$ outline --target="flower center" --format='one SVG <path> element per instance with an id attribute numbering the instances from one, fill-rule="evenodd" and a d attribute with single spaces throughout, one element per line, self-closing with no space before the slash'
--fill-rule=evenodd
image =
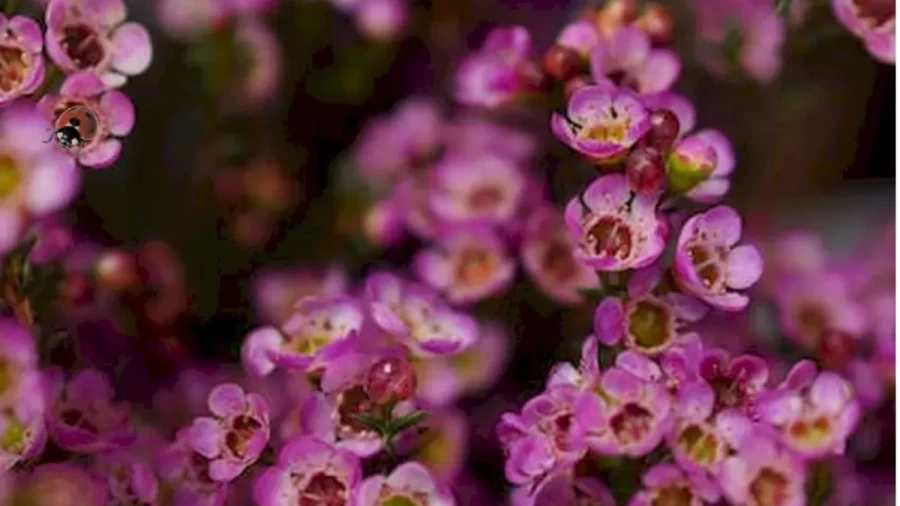
<path id="1" fill-rule="evenodd" d="M 0 155 L 0 199 L 8 197 L 14 193 L 19 187 L 22 179 L 20 170 L 11 157 L 4 155 Z"/>
<path id="2" fill-rule="evenodd" d="M 814 446 L 827 441 L 831 433 L 831 428 L 829 420 L 824 416 L 819 416 L 811 420 L 800 420 L 793 423 L 789 429 L 789 433 L 794 439 L 807 446 Z"/>
<path id="3" fill-rule="evenodd" d="M 628 225 L 619 219 L 611 217 L 603 217 L 589 229 L 586 239 L 589 245 L 593 246 L 595 255 L 614 256 L 620 259 L 627 258 L 632 250 L 632 242 L 631 231 Z"/>
<path id="4" fill-rule="evenodd" d="M 656 496 L 650 506 L 691 506 L 693 496 L 691 492 L 687 487 L 677 486 L 673 485 L 659 489 Z"/>
<path id="5" fill-rule="evenodd" d="M 489 279 L 494 271 L 496 266 L 496 258 L 486 250 L 476 247 L 465 248 L 465 249 L 459 253 L 456 270 L 456 277 L 462 284 L 469 285 L 477 285 L 482 283 Z"/>
<path id="6" fill-rule="evenodd" d="M 723 270 L 720 266 L 719 259 L 708 246 L 701 244 L 694 244 L 688 248 L 688 255 L 698 277 L 699 277 L 705 288 L 712 291 L 719 291 L 724 280 Z"/>
<path id="7" fill-rule="evenodd" d="M 231 451 L 238 457 L 243 457 L 247 450 L 250 438 L 263 426 L 254 417 L 246 415 L 239 415 L 232 421 L 232 429 L 226 435 L 226 444 Z"/>
<path id="8" fill-rule="evenodd" d="M 873 27 L 879 27 L 893 20 L 895 16 L 895 4 L 893 0 L 854 0 L 853 2 L 857 10 L 858 15 L 862 18 L 871 22 Z"/>
<path id="9" fill-rule="evenodd" d="M 12 92 L 21 86 L 30 67 L 31 61 L 30 55 L 21 49 L 14 47 L 0 47 L 0 91 L 5 92 Z"/>
<path id="10" fill-rule="evenodd" d="M 343 392 L 339 398 L 338 412 L 341 425 L 340 430 L 347 435 L 355 435 L 369 432 L 368 428 L 356 420 L 356 415 L 367 413 L 373 409 L 373 404 L 364 390 L 363 386 L 356 386 Z"/>
<path id="11" fill-rule="evenodd" d="M 66 425 L 79 428 L 91 433 L 96 434 L 100 432 L 100 431 L 97 425 L 89 414 L 79 409 L 65 409 L 60 414 L 60 418 Z"/>
<path id="12" fill-rule="evenodd" d="M 96 32 L 91 27 L 81 24 L 79 25 L 69 25 L 64 28 L 61 44 L 62 48 L 77 67 L 81 69 L 85 69 L 94 67 L 103 61 L 104 54 L 104 49 Z"/>
<path id="13" fill-rule="evenodd" d="M 626 444 L 640 441 L 649 433 L 653 417 L 651 412 L 639 405 L 634 403 L 628 403 L 611 419 L 610 423 L 614 434 L 619 441 Z"/>
<path id="14" fill-rule="evenodd" d="M 758 506 L 782 506 L 787 504 L 788 496 L 788 480 L 780 473 L 770 468 L 766 467 L 761 470 L 751 483 L 749 488 L 750 494 L 754 499 Z"/>
<path id="15" fill-rule="evenodd" d="M 716 394 L 716 408 L 736 407 L 744 405 L 747 397 L 739 381 L 734 378 L 722 375 L 711 378 L 707 378 L 708 383 L 712 386 Z"/>
<path id="16" fill-rule="evenodd" d="M 629 327 L 629 332 L 637 346 L 646 350 L 652 350 L 668 344 L 672 339 L 674 332 L 674 316 L 667 306 L 660 302 L 650 299 L 643 299 L 636 302 L 632 307 L 628 315 Z"/>
<path id="17" fill-rule="evenodd" d="M 627 114 L 620 112 L 616 106 L 610 105 L 606 110 L 584 122 L 585 127 L 580 130 L 579 136 L 594 141 L 613 143 L 622 143 L 626 137 L 631 124 L 631 117 Z"/>
<path id="18" fill-rule="evenodd" d="M 422 503 L 416 500 L 409 496 L 405 495 L 393 495 L 381 501 L 381 506 L 421 506 Z"/>
<path id="19" fill-rule="evenodd" d="M 558 283 L 564 283 L 570 280 L 576 276 L 578 267 L 575 262 L 571 249 L 568 244 L 558 240 L 551 240 L 544 252 L 541 261 L 543 267 Z"/>
<path id="20" fill-rule="evenodd" d="M 304 490 L 299 493 L 297 506 L 342 506 L 346 503 L 347 497 L 347 489 L 343 482 L 331 475 L 324 473 L 318 473 L 312 477 Z"/>
<path id="21" fill-rule="evenodd" d="M 468 197 L 468 205 L 471 210 L 478 212 L 492 209 L 499 205 L 503 200 L 504 194 L 497 186 L 486 185 L 481 187 L 470 193 Z"/>
<path id="22" fill-rule="evenodd" d="M 719 446 L 717 438 L 712 434 L 699 425 L 690 425 L 683 430 L 678 436 L 678 443 L 689 457 L 690 456 L 696 462 L 709 466 L 716 462 L 718 455 L 718 450 Z"/>
<path id="23" fill-rule="evenodd" d="M 13 416 L 6 415 L 6 431 L 0 435 L 0 449 L 13 454 L 19 454 L 23 451 L 30 436 L 29 432 L 26 427 L 22 424 Z"/>

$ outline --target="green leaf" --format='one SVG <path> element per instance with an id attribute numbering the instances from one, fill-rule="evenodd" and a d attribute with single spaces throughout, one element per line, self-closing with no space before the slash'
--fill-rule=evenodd
<path id="1" fill-rule="evenodd" d="M 424 411 L 418 411 L 402 417 L 396 418 L 389 423 L 389 432 L 392 434 L 396 434 L 413 427 L 423 422 L 428 414 Z"/>
<path id="2" fill-rule="evenodd" d="M 381 434 L 385 434 L 386 425 L 383 419 L 379 417 L 367 414 L 360 414 L 353 417 L 355 420 L 369 429 Z"/>

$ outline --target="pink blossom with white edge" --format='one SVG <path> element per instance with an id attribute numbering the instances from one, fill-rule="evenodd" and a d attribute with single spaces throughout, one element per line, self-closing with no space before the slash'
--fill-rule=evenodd
<path id="1" fill-rule="evenodd" d="M 361 483 L 354 492 L 350 506 L 391 506 L 398 504 L 413 506 L 454 506 L 455 502 L 451 494 L 438 485 L 425 467 L 418 463 L 410 461 L 395 468 L 388 476 L 380 475 L 371 476 Z"/>
<path id="2" fill-rule="evenodd" d="M 16 16 L 9 18 L 0 13 L 0 47 L 3 51 L 0 55 L 0 68 L 4 69 L 0 75 L 0 107 L 22 96 L 32 94 L 44 81 L 46 69 L 43 54 L 43 37 L 40 27 L 36 21 L 24 16 Z"/>

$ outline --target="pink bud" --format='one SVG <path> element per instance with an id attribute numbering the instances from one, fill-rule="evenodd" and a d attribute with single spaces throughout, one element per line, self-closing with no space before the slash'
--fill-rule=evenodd
<path id="1" fill-rule="evenodd" d="M 400 358 L 387 358 L 377 362 L 369 369 L 366 385 L 366 392 L 373 401 L 379 404 L 385 404 L 392 401 L 394 402 L 406 400 L 412 397 L 417 387 L 417 379 L 414 370 L 407 360 Z"/>

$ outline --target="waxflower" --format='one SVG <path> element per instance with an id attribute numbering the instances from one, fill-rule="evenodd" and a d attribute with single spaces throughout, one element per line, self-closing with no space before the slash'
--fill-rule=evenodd
<path id="1" fill-rule="evenodd" d="M 563 471 L 555 474 L 541 481 L 536 487 L 530 484 L 518 487 L 511 494 L 511 506 L 571 506 L 583 504 L 593 506 L 615 506 L 615 500 L 609 488 L 599 479 L 587 476 L 577 476 L 573 471 Z"/>
<path id="2" fill-rule="evenodd" d="M 61 370 L 53 370 L 48 373 L 51 391 L 54 392 L 54 405 L 48 421 L 48 432 L 55 443 L 65 449 L 75 453 L 96 454 L 118 449 L 133 442 L 135 435 L 130 423 L 131 419 L 129 405 L 123 402 L 117 403 L 113 401 L 115 393 L 106 375 L 94 369 L 86 369 L 79 372 L 64 384 Z"/>
<path id="3" fill-rule="evenodd" d="M 729 178 L 735 167 L 735 156 L 731 144 L 723 134 L 717 130 L 705 129 L 678 140 L 667 159 L 668 177 L 670 187 L 676 192 L 684 193 L 687 198 L 696 202 L 708 204 L 718 201 L 727 193 L 730 187 Z"/>
<path id="4" fill-rule="evenodd" d="M 221 481 L 214 480 L 210 475 L 210 461 L 192 449 L 190 431 L 191 427 L 183 427 L 176 432 L 174 441 L 160 450 L 156 456 L 155 463 L 155 468 L 167 486 L 174 490 L 173 504 L 189 506 L 193 505 L 216 506 L 223 506 L 228 492 L 228 484 Z"/>
<path id="5" fill-rule="evenodd" d="M 376 40 L 389 41 L 397 37 L 408 21 L 408 8 L 403 0 L 369 0 L 359 2 L 353 12 L 355 25 L 360 32 L 365 36 Z"/>
<path id="6" fill-rule="evenodd" d="M 667 443 L 679 465 L 693 474 L 697 474 L 705 471 L 708 476 L 714 474 L 727 454 L 734 423 L 739 423 L 744 419 L 731 414 L 718 417 L 713 417 L 716 406 L 716 393 L 710 385 L 702 381 L 695 381 L 680 385 L 676 407 L 676 422 L 667 437 Z"/>
<path id="7" fill-rule="evenodd" d="M 669 504 L 683 506 L 701 506 L 713 503 L 718 500 L 720 494 L 716 485 L 712 480 L 707 480 L 698 476 L 685 473 L 674 464 L 656 464 L 642 475 L 642 484 L 644 488 L 634 495 L 628 503 L 628 506 L 651 506 Z"/>
<path id="8" fill-rule="evenodd" d="M 419 252 L 414 259 L 414 269 L 419 278 L 431 287 L 444 293 L 448 301 L 453 304 L 464 304 L 481 300 L 504 290 L 511 282 L 515 274 L 515 262 L 507 255 L 505 243 L 491 229 L 483 226 L 455 227 L 440 233 L 435 247 Z"/>
<path id="9" fill-rule="evenodd" d="M 748 297 L 733 290 L 749 288 L 760 278 L 763 262 L 758 250 L 752 245 L 737 246 L 741 233 L 741 218 L 735 210 L 726 206 L 718 206 L 705 212 L 692 216 L 683 226 L 678 239 L 673 271 L 679 286 L 687 292 L 722 310 L 735 312 L 743 310 L 749 302 Z"/>
<path id="10" fill-rule="evenodd" d="M 17 245 L 32 219 L 47 216 L 60 210 L 72 200 L 80 187 L 80 174 L 68 157 L 54 149 L 52 144 L 44 142 L 51 131 L 51 124 L 36 109 L 23 103 L 16 103 L 0 112 L 0 255 L 9 251 Z"/>
<path id="11" fill-rule="evenodd" d="M 46 9 L 46 42 L 48 55 L 58 67 L 68 74 L 86 71 L 97 75 L 107 87 L 119 87 L 125 84 L 127 77 L 143 73 L 149 65 L 152 58 L 152 46 L 148 32 L 142 25 L 134 22 L 126 22 L 126 7 L 123 0 L 105 0 L 101 2 L 90 2 L 86 0 L 51 0 Z"/>
<path id="12" fill-rule="evenodd" d="M 408 347 L 413 354 L 423 357 L 456 353 L 462 351 L 476 341 L 478 337 L 477 323 L 470 316 L 451 310 L 442 299 L 429 289 L 418 284 L 408 283 L 393 275 L 383 272 L 377 272 L 368 277 L 365 288 L 372 317 L 377 327 Z"/>
<path id="13" fill-rule="evenodd" d="M 258 506 L 277 506 L 287 503 L 305 505 L 347 505 L 352 490 L 356 487 L 362 476 L 359 459 L 350 453 L 336 448 L 323 441 L 311 436 L 298 436 L 287 443 L 280 451 L 275 465 L 267 468 L 256 480 L 253 491 L 254 500 Z"/>
<path id="14" fill-rule="evenodd" d="M 718 480 L 724 495 L 732 504 L 752 506 L 801 506 L 806 504 L 804 486 L 806 471 L 804 464 L 799 458 L 770 439 L 755 435 L 747 435 L 737 453 L 725 459 L 718 474 Z"/>
<path id="15" fill-rule="evenodd" d="M 681 332 L 681 327 L 686 324 L 698 321 L 706 314 L 706 305 L 690 296 L 677 292 L 657 294 L 652 292 L 661 279 L 662 271 L 658 263 L 634 272 L 627 285 L 627 297 L 606 296 L 597 307 L 594 318 L 594 333 L 600 341 L 609 346 L 617 345 L 623 339 L 627 347 L 648 355 L 658 355 L 679 341 L 696 338 Z"/>
<path id="16" fill-rule="evenodd" d="M 765 360 L 755 355 L 745 354 L 734 357 L 724 350 L 717 348 L 702 350 L 700 357 L 696 362 L 696 375 L 712 387 L 715 393 L 716 410 L 731 408 L 737 409 L 747 414 L 753 414 L 756 401 L 763 392 L 769 377 L 769 370 Z"/>
<path id="17" fill-rule="evenodd" d="M 159 486 L 157 479 L 151 467 L 147 464 L 139 460 L 136 456 L 125 452 L 121 452 L 101 459 L 95 462 L 94 468 L 98 475 L 106 477 L 110 498 L 115 504 L 139 504 L 143 506 L 154 506 L 158 504 Z"/>
<path id="18" fill-rule="evenodd" d="M 490 32 L 479 50 L 469 55 L 460 65 L 456 72 L 455 99 L 465 105 L 495 108 L 511 103 L 537 88 L 540 84 L 540 77 L 529 60 L 531 49 L 531 37 L 526 28 L 519 26 L 495 28 Z"/>
<path id="19" fill-rule="evenodd" d="M 849 383 L 840 376 L 832 372 L 824 371 L 813 378 L 806 378 L 802 381 L 787 388 L 781 388 L 767 394 L 758 402 L 757 409 L 761 421 L 771 425 L 778 430 L 783 444 L 799 454 L 812 458 L 834 453 L 838 454 L 843 453 L 847 439 L 856 426 L 860 416 L 860 408 Z M 804 366 L 799 364 L 794 368 Z"/>
<path id="20" fill-rule="evenodd" d="M 650 129 L 649 113 L 638 97 L 631 90 L 619 89 L 607 84 L 603 85 L 584 86 L 575 91 L 569 100 L 566 115 L 554 113 L 551 119 L 551 129 L 556 137 L 571 148 L 595 163 L 607 163 L 617 161 Z"/>
<path id="21" fill-rule="evenodd" d="M 854 298 L 847 279 L 837 273 L 825 271 L 812 276 L 801 276 L 785 277 L 775 282 L 775 299 L 780 311 L 780 321 L 786 335 L 802 347 L 813 350 L 820 350 L 828 333 L 837 332 L 857 340 L 867 328 L 868 323 L 864 309 L 858 300 Z"/>
<path id="22" fill-rule="evenodd" d="M 192 449 L 209 460 L 209 477 L 217 481 L 227 482 L 233 480 L 258 459 L 269 440 L 269 409 L 263 398 L 255 393 L 246 394 L 240 386 L 232 383 L 217 385 L 210 393 L 208 399 L 208 407 L 214 416 L 195 418 L 189 430 L 189 443 Z"/>
<path id="23" fill-rule="evenodd" d="M 511 161 L 488 153 L 483 153 L 479 156 L 445 156 L 433 169 L 433 187 L 430 202 L 431 210 L 441 219 L 452 222 L 478 222 L 503 223 L 511 220 L 519 209 L 526 184 L 526 179 L 521 169 Z"/>
<path id="24" fill-rule="evenodd" d="M 271 324 L 280 324 L 287 320 L 293 313 L 296 305 L 304 298 L 317 296 L 330 297 L 345 294 L 347 287 L 346 273 L 337 265 L 315 270 L 312 266 L 298 266 L 282 268 L 268 268 L 257 273 L 252 280 L 254 308 L 263 320 Z"/>
<path id="25" fill-rule="evenodd" d="M 582 196 L 571 199 L 565 209 L 565 219 L 568 230 L 578 244 L 575 255 L 578 260 L 595 269 L 605 271 L 618 271 L 643 267 L 651 264 L 662 254 L 668 233 L 668 223 L 658 217 L 656 210 L 657 197 L 649 195 L 634 195 L 623 174 L 609 174 L 600 177 L 590 184 Z"/>
<path id="26" fill-rule="evenodd" d="M 662 374 L 655 363 L 639 354 L 632 352 L 624 352 L 616 357 L 616 366 L 602 372 L 596 391 L 589 391 L 583 394 L 576 408 L 576 423 L 584 428 L 587 444 L 594 451 L 604 454 L 637 457 L 648 454 L 659 444 L 672 424 L 672 398 L 660 381 Z"/>
<path id="27" fill-rule="evenodd" d="M 86 506 L 105 506 L 109 498 L 109 493 L 105 483 L 76 464 L 65 462 L 43 464 L 36 467 L 27 475 L 19 492 L 25 503 L 37 506 L 65 506 L 72 503 L 73 498 L 77 498 L 77 503 Z"/>
<path id="28" fill-rule="evenodd" d="M 849 30 L 862 40 L 870 54 L 881 62 L 893 65 L 895 61 L 895 3 L 883 0 L 832 0 L 831 5 L 836 18 Z"/>
<path id="29" fill-rule="evenodd" d="M 8 18 L 0 13 L 0 66 L 3 70 L 0 80 L 0 105 L 4 105 L 19 97 L 33 93 L 43 82 L 45 75 L 45 62 L 42 54 L 43 46 L 43 37 L 36 21 L 24 16 L 15 16 Z"/>
<path id="30" fill-rule="evenodd" d="M 524 405 L 520 414 L 507 413 L 503 415 L 497 427 L 498 437 L 506 455 L 505 468 L 506 479 L 517 485 L 530 483 L 541 478 L 545 475 L 571 467 L 584 455 L 587 449 L 581 429 L 576 422 L 576 405 L 579 395 L 578 389 L 573 385 L 560 384 L 551 386 L 541 394 L 531 399 Z"/>
<path id="31" fill-rule="evenodd" d="M 242 361 L 246 369 L 253 374 L 261 376 L 269 374 L 277 367 L 302 371 L 321 366 L 321 362 L 355 336 L 362 326 L 363 315 L 358 303 L 355 299 L 343 295 L 329 298 L 307 298 L 298 303 L 293 314 L 278 328 L 272 327 L 263 327 L 252 332 L 246 338 L 242 348 Z"/>
<path id="32" fill-rule="evenodd" d="M 541 291 L 558 302 L 573 305 L 581 303 L 584 299 L 582 291 L 599 287 L 599 280 L 595 271 L 577 259 L 575 255 L 576 244 L 571 235 L 567 233 L 563 216 L 560 212 L 548 205 L 534 212 L 526 223 L 525 234 L 520 250 L 524 268 Z"/>
<path id="33" fill-rule="evenodd" d="M 359 485 L 354 492 L 351 506 L 392 506 L 396 505 L 413 506 L 453 506 L 455 502 L 450 494 L 435 482 L 433 478 L 426 468 L 417 462 L 407 462 L 395 468 L 388 476 L 380 475 L 375 475 L 368 478 Z"/>
<path id="34" fill-rule="evenodd" d="M 562 29 L 557 37 L 556 42 L 558 46 L 571 49 L 577 52 L 582 58 L 586 58 L 590 52 L 601 40 L 594 24 L 586 20 L 578 20 L 567 25 Z"/>
<path id="35" fill-rule="evenodd" d="M 38 106 L 49 118 L 56 118 L 70 107 L 85 106 L 93 112 L 98 122 L 97 132 L 93 139 L 85 144 L 77 153 L 77 161 L 82 165 L 89 168 L 102 168 L 110 166 L 119 158 L 122 148 L 121 139 L 131 132 L 135 124 L 135 112 L 133 104 L 126 95 L 116 90 L 107 90 L 100 78 L 88 72 L 80 72 L 68 76 L 61 86 L 58 95 L 47 94 L 39 101 Z"/>
<path id="36" fill-rule="evenodd" d="M 649 38 L 643 31 L 632 27 L 626 27 L 619 30 L 608 40 L 603 41 L 593 47 L 590 53 L 592 75 L 595 82 L 622 86 L 633 89 L 639 93 L 654 93 L 664 91 L 672 87 L 680 72 L 681 63 L 676 53 L 667 49 L 653 49 Z M 617 83 L 612 80 L 618 76 L 622 76 Z"/>

